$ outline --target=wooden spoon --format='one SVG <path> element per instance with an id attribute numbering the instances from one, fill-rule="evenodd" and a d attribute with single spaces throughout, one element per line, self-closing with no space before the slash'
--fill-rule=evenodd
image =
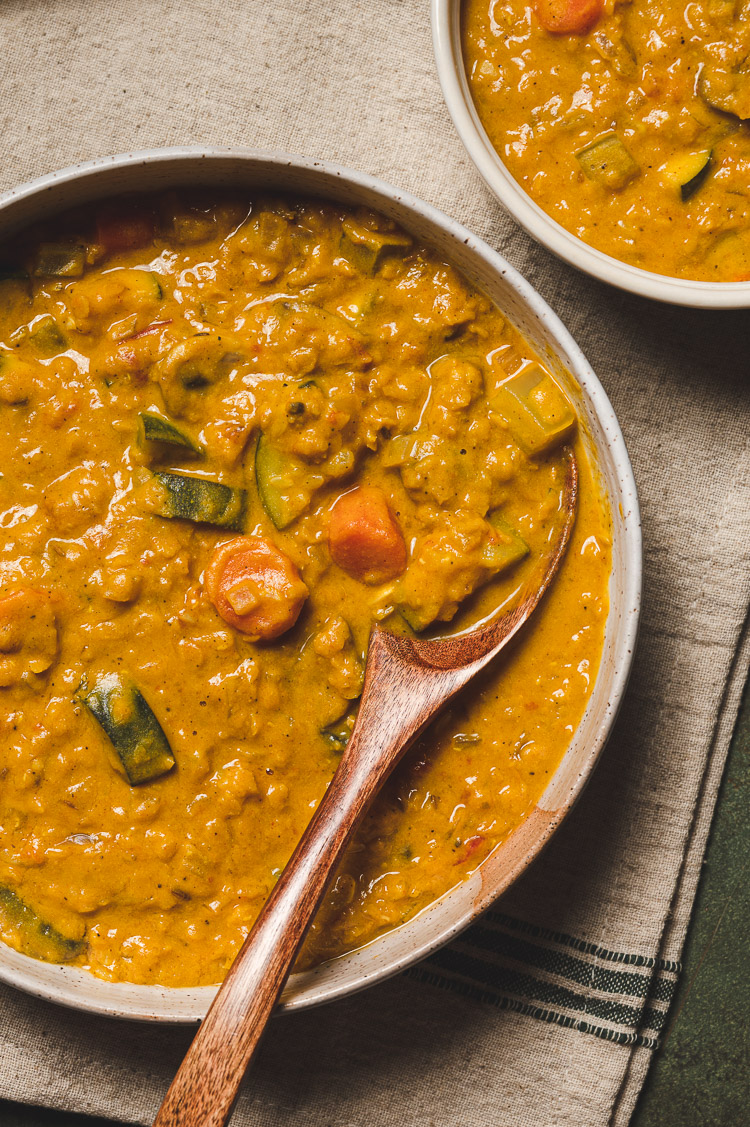
<path id="1" fill-rule="evenodd" d="M 477 631 L 441 640 L 423 640 L 397 635 L 376 627 L 371 636 L 362 697 L 354 730 L 330 785 L 217 994 L 160 1108 L 153 1127 L 221 1127 L 228 1122 L 244 1075 L 337 864 L 364 812 L 402 754 L 442 707 L 502 650 L 528 619 L 551 584 L 565 552 L 575 520 L 578 478 L 574 452 L 566 450 L 566 477 L 561 493 L 561 524 L 550 547 L 538 586 L 527 592 L 516 607 Z"/>

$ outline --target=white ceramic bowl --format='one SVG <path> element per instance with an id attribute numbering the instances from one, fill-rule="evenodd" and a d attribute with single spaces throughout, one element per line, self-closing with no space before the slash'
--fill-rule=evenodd
<path id="1" fill-rule="evenodd" d="M 655 274 L 622 262 L 588 245 L 564 228 L 539 207 L 517 182 L 500 158 L 481 123 L 470 92 L 461 47 L 460 25 L 462 0 L 431 0 L 433 41 L 438 74 L 447 106 L 459 135 L 469 155 L 490 189 L 515 220 L 538 242 L 570 264 L 599 279 L 627 291 L 663 302 L 699 308 L 726 309 L 750 307 L 750 286 L 747 282 L 733 283 L 701 282 Z"/>
<path id="2" fill-rule="evenodd" d="M 608 498 L 613 520 L 613 569 L 603 658 L 588 709 L 560 765 L 531 816 L 469 878 L 405 924 L 355 952 L 291 978 L 282 1000 L 286 1008 L 302 1008 L 346 995 L 407 967 L 456 935 L 513 882 L 542 848 L 580 793 L 606 741 L 625 687 L 635 642 L 640 601 L 641 547 L 638 503 L 631 467 L 617 420 L 602 387 L 570 335 L 539 295 L 496 253 L 467 230 L 428 205 L 373 178 L 324 163 L 279 154 L 188 148 L 150 151 L 97 160 L 46 176 L 0 197 L 0 239 L 30 223 L 72 207 L 123 192 L 159 190 L 184 185 L 287 191 L 371 206 L 392 217 L 451 260 L 505 312 L 551 366 L 575 402 L 585 426 Z M 101 981 L 82 969 L 41 963 L 0 944 L 0 980 L 52 1001 L 112 1016 L 167 1022 L 192 1022 L 203 1018 L 216 988 L 175 989 Z"/>

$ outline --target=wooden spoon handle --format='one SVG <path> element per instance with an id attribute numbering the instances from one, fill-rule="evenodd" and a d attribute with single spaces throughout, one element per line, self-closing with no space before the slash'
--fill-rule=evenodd
<path id="1" fill-rule="evenodd" d="M 371 642 L 366 679 L 356 727 L 328 790 L 239 953 L 189 1049 L 157 1115 L 154 1127 L 222 1127 L 229 1119 L 243 1077 L 326 890 L 333 871 L 356 826 L 388 772 L 434 711 L 438 700 L 452 694 L 465 677 L 440 672 L 429 678 L 434 683 L 434 693 L 413 694 L 405 682 L 403 670 L 389 655 L 389 636 L 375 632 Z"/>

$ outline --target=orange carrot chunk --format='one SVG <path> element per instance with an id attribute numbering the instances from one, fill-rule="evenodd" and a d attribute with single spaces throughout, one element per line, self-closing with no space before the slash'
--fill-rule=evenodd
<path id="1" fill-rule="evenodd" d="M 205 587 L 209 597 L 220 616 L 231 626 L 257 640 L 271 640 L 287 631 L 295 624 L 309 592 L 292 560 L 271 541 L 258 537 L 240 537 L 217 546 L 205 574 Z"/>
<path id="2" fill-rule="evenodd" d="M 604 0 L 535 0 L 534 8 L 539 22 L 545 30 L 555 34 L 586 34 L 602 16 L 604 8 Z"/>
<path id="3" fill-rule="evenodd" d="M 97 220 L 97 241 L 109 252 L 139 248 L 151 242 L 154 237 L 154 221 L 148 214 L 137 212 L 116 212 L 105 209 L 99 213 Z"/>
<path id="4" fill-rule="evenodd" d="M 376 487 L 362 486 L 354 489 L 340 497 L 331 510 L 329 524 L 329 548 L 334 562 L 356 579 L 368 584 L 378 584 L 397 577 L 406 568 L 407 552 L 403 535 L 390 510 L 384 493 Z"/>

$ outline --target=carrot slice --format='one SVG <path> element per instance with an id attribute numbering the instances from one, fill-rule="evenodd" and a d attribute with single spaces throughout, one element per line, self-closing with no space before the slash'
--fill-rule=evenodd
<path id="1" fill-rule="evenodd" d="M 534 8 L 538 19 L 544 29 L 555 34 L 586 34 L 602 16 L 604 8 L 604 0 L 535 0 Z"/>
<path id="2" fill-rule="evenodd" d="M 407 553 L 403 535 L 390 510 L 385 494 L 377 487 L 363 486 L 354 489 L 340 497 L 331 510 L 329 524 L 329 549 L 335 563 L 361 582 L 372 584 L 382 583 L 401 574 L 406 567 Z"/>
<path id="3" fill-rule="evenodd" d="M 205 587 L 211 601 L 224 621 L 238 630 L 258 640 L 274 639 L 291 628 L 295 624 L 309 592 L 292 560 L 270 540 L 258 537 L 240 537 L 222 544 L 215 550 L 205 574 Z"/>

